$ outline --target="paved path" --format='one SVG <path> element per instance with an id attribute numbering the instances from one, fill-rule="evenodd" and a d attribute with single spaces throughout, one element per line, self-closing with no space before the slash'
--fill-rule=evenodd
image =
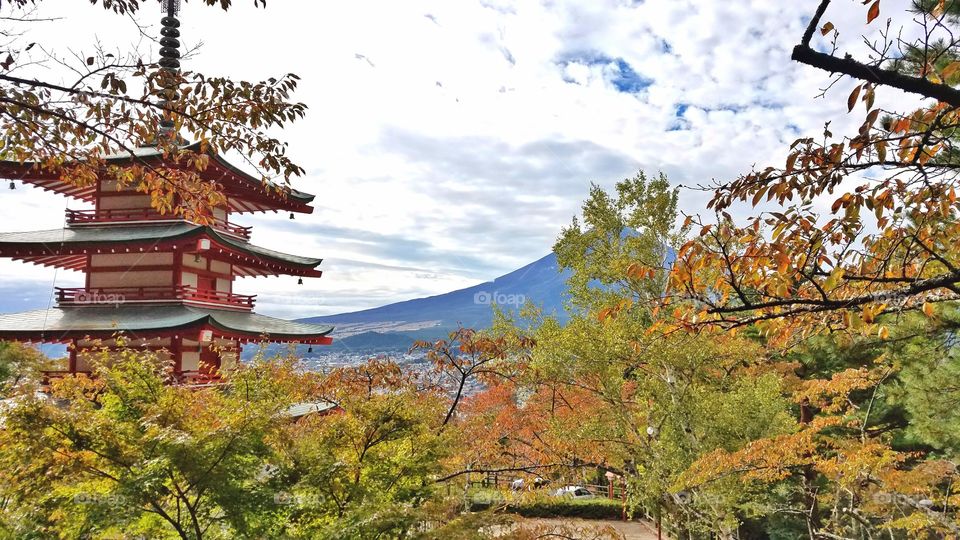
<path id="1" fill-rule="evenodd" d="M 523 523 L 544 524 L 571 524 L 585 530 L 598 530 L 604 527 L 612 527 L 623 535 L 624 540 L 657 540 L 656 530 L 654 525 L 645 521 L 632 521 L 596 520 L 589 520 L 569 518 L 570 519 L 532 519 L 524 520 Z M 663 535 L 664 540 L 668 540 L 666 535 Z"/>

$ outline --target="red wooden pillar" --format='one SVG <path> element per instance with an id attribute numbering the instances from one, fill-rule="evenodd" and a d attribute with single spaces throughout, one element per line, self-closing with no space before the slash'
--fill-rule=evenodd
<path id="1" fill-rule="evenodd" d="M 173 359 L 173 366 L 174 374 L 179 375 L 182 371 L 182 336 L 176 334 L 171 341 L 171 352 Z"/>
<path id="2" fill-rule="evenodd" d="M 177 246 L 174 246 L 172 254 L 173 254 L 173 285 L 175 288 L 182 285 L 183 264 L 183 253 L 179 250 Z"/>
<path id="3" fill-rule="evenodd" d="M 68 371 L 71 373 L 76 373 L 77 369 L 77 341 L 72 339 L 69 349 Z"/>

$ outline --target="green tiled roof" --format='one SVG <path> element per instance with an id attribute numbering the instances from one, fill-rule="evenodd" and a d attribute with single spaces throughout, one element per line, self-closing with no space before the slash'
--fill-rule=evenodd
<path id="1" fill-rule="evenodd" d="M 234 185 L 239 189 L 237 197 L 242 200 L 246 199 L 243 191 L 267 194 L 282 202 L 278 205 L 259 206 L 260 209 L 279 209 L 288 208 L 292 211 L 311 213 L 309 203 L 316 199 L 314 195 L 291 188 L 287 185 L 261 180 L 236 167 L 219 154 L 207 150 L 207 153 L 220 171 L 229 171 L 234 181 L 224 187 L 229 193 Z M 48 183 L 40 187 L 85 200 L 94 200 L 94 190 L 92 186 L 80 187 L 71 185 L 58 181 L 58 175 L 39 167 L 36 163 L 5 160 L 0 160 L 0 170 L 6 179 L 30 181 L 43 181 Z M 118 152 L 105 156 L 105 160 L 121 166 L 128 162 L 148 162 L 162 159 L 162 154 L 155 146 L 144 146 Z M 200 143 L 182 145 L 181 148 L 196 152 L 200 152 Z M 282 204 L 283 199 L 290 199 L 291 205 Z"/>
<path id="2" fill-rule="evenodd" d="M 169 224 L 155 225 L 92 227 L 69 227 L 65 228 L 39 231 L 11 232 L 0 233 L 0 243 L 19 243 L 28 244 L 37 243 L 52 244 L 128 242 L 138 240 L 158 240 L 169 239 L 187 235 L 197 230 L 200 226 L 185 222 L 178 222 Z"/>
<path id="3" fill-rule="evenodd" d="M 216 229 L 206 228 L 214 234 L 223 243 L 231 245 L 239 249 L 256 255 L 283 260 L 291 263 L 313 267 L 319 265 L 323 260 L 319 258 L 311 258 L 288 254 L 251 244 L 248 242 L 226 235 L 219 234 Z"/>
<path id="4" fill-rule="evenodd" d="M 81 337 L 86 334 L 110 333 L 122 330 L 133 333 L 196 327 L 209 325 L 227 332 L 248 335 L 252 338 L 262 335 L 291 340 L 324 337 L 334 330 L 332 326 L 289 321 L 248 312 L 196 308 L 182 305 L 121 305 L 116 307 L 106 306 L 64 307 L 0 315 L 0 337 L 30 337 L 56 340 L 68 337 Z"/>
<path id="5" fill-rule="evenodd" d="M 314 267 L 321 263 L 323 259 L 288 254 L 261 247 L 231 236 L 219 233 L 215 228 L 184 222 L 157 225 L 119 226 L 92 227 L 88 226 L 39 231 L 0 233 L 0 244 L 45 244 L 55 253 L 52 248 L 64 244 L 123 244 L 133 241 L 163 241 L 205 233 L 219 242 L 255 256 L 281 260 L 291 264 Z"/>

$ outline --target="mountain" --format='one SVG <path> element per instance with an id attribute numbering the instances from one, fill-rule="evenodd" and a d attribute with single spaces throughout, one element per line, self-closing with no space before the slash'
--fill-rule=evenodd
<path id="1" fill-rule="evenodd" d="M 401 333 L 385 333 L 368 331 L 334 340 L 333 344 L 328 348 L 332 351 L 342 350 L 356 352 L 363 352 L 387 350 L 406 350 L 410 348 L 416 340 L 413 336 Z"/>
<path id="2" fill-rule="evenodd" d="M 459 325 L 472 328 L 487 328 L 492 322 L 494 303 L 506 311 L 515 311 L 529 301 L 544 308 L 545 312 L 564 316 L 562 305 L 566 295 L 566 282 L 570 270 L 560 271 L 555 255 L 551 253 L 543 258 L 489 282 L 439 295 L 405 301 L 365 310 L 328 316 L 299 319 L 304 322 L 333 324 L 337 327 L 333 337 L 341 339 L 362 334 L 400 333 L 412 339 L 421 339 L 438 337 Z M 376 340 L 375 336 L 366 335 L 362 342 Z"/>

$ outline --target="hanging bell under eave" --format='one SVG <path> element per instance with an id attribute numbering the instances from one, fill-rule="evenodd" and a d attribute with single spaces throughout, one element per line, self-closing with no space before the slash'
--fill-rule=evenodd
<path id="1" fill-rule="evenodd" d="M 15 190 L 16 188 L 15 182 L 14 181 L 10 181 L 9 185 L 9 189 L 11 190 Z"/>
<path id="2" fill-rule="evenodd" d="M 292 211 L 289 216 L 289 219 L 293 220 L 294 218 L 295 220 L 295 215 Z"/>
<path id="3" fill-rule="evenodd" d="M 298 282 L 297 284 L 299 285 L 303 285 L 303 280 L 301 276 L 299 279 L 298 277 Z"/>

